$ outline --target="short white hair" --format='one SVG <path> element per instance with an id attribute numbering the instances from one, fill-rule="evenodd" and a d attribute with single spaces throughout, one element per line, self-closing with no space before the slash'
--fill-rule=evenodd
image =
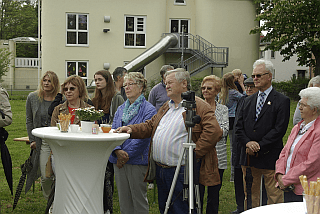
<path id="1" fill-rule="evenodd" d="M 184 80 L 188 81 L 187 82 L 187 89 L 190 90 L 191 90 L 191 80 L 189 72 L 182 68 L 175 68 L 177 69 L 167 71 L 164 76 L 165 78 L 170 74 L 175 73 L 175 77 L 178 82 L 182 82 Z"/>
<path id="2" fill-rule="evenodd" d="M 300 91 L 299 96 L 302 98 L 306 98 L 307 100 L 307 105 L 309 105 L 311 109 L 312 109 L 316 108 L 318 113 L 320 112 L 320 88 L 318 87 L 311 87 L 304 89 Z"/>
<path id="3" fill-rule="evenodd" d="M 308 86 L 309 87 L 314 87 L 316 85 L 320 86 L 320 75 L 314 77 L 309 81 Z"/>
<path id="4" fill-rule="evenodd" d="M 273 73 L 273 63 L 271 61 L 263 59 L 259 59 L 255 61 L 253 65 L 253 70 L 259 65 L 263 64 L 265 65 L 265 69 L 271 73 Z"/>

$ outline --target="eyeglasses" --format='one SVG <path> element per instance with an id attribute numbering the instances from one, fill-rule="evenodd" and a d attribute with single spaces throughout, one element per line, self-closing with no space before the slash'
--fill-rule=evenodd
<path id="1" fill-rule="evenodd" d="M 299 106 L 301 106 L 303 108 L 307 107 L 309 105 L 299 102 L 301 101 L 298 102 Z"/>
<path id="2" fill-rule="evenodd" d="M 251 77 L 254 79 L 255 78 L 261 78 L 261 76 L 262 76 L 270 73 L 268 71 L 267 73 L 254 75 L 254 73 Z"/>
<path id="3" fill-rule="evenodd" d="M 214 88 L 210 87 L 201 87 L 201 90 L 207 90 L 205 89 L 209 90 L 212 90 Z"/>
<path id="4" fill-rule="evenodd" d="M 129 84 L 124 84 L 123 87 L 125 88 L 126 87 L 130 87 L 130 88 L 134 85 L 139 84 L 137 83 L 127 83 Z"/>
<path id="5" fill-rule="evenodd" d="M 69 90 L 71 91 L 75 91 L 76 87 L 72 87 L 66 88 L 67 87 L 63 88 L 63 91 L 66 92 Z"/>
<path id="6" fill-rule="evenodd" d="M 256 87 L 253 85 L 245 85 L 245 88 L 251 88 L 251 89 Z"/>

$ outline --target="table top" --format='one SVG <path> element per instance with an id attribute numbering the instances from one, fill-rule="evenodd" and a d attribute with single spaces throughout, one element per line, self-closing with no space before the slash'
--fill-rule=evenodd
<path id="1" fill-rule="evenodd" d="M 99 134 L 94 134 L 81 132 L 80 129 L 77 133 L 71 132 L 62 132 L 56 127 L 43 127 L 41 128 L 37 128 L 32 130 L 32 134 L 40 138 L 47 139 L 64 140 L 71 141 L 69 140 L 76 141 L 112 141 L 123 140 L 123 141 L 129 138 L 130 136 L 129 134 L 125 133 L 107 133 L 99 132 Z"/>
<path id="2" fill-rule="evenodd" d="M 286 214 L 305 214 L 305 206 L 303 202 L 293 202 L 289 203 L 283 203 L 268 205 L 258 207 L 242 212 L 244 214 L 258 214 L 256 213 L 263 214 L 277 213 Z"/>

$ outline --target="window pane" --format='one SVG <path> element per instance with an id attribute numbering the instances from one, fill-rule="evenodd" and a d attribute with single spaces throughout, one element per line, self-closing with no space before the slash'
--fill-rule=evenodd
<path id="1" fill-rule="evenodd" d="M 87 30 L 87 15 L 79 15 L 79 20 L 78 18 L 79 24 L 79 25 L 78 29 L 81 30 Z"/>
<path id="2" fill-rule="evenodd" d="M 177 20 L 171 20 L 171 33 L 178 33 L 179 27 L 178 28 L 179 25 L 179 21 Z"/>
<path id="3" fill-rule="evenodd" d="M 137 34 L 136 37 L 136 46 L 145 46 L 145 34 Z"/>
<path id="4" fill-rule="evenodd" d="M 87 63 L 85 62 L 79 62 L 78 64 L 79 72 L 78 70 L 78 75 L 81 77 L 87 77 Z"/>
<path id="5" fill-rule="evenodd" d="M 181 31 L 180 32 L 182 33 L 182 28 L 185 30 L 183 31 L 184 33 L 188 33 L 188 20 L 181 20 Z"/>
<path id="6" fill-rule="evenodd" d="M 134 46 L 134 34 L 125 34 L 125 46 Z"/>
<path id="7" fill-rule="evenodd" d="M 88 44 L 87 39 L 87 32 L 79 32 L 78 35 L 78 44 Z"/>
<path id="8" fill-rule="evenodd" d="M 67 44 L 76 44 L 76 32 L 67 32 Z"/>
<path id="9" fill-rule="evenodd" d="M 68 24 L 67 29 L 76 29 L 76 15 L 74 14 L 68 14 Z"/>
<path id="10" fill-rule="evenodd" d="M 76 73 L 76 62 L 67 62 L 67 75 L 68 77 L 72 75 L 75 75 Z"/>
<path id="11" fill-rule="evenodd" d="M 185 0 L 175 0 L 175 3 L 185 3 Z"/>
<path id="12" fill-rule="evenodd" d="M 126 31 L 134 31 L 134 17 L 126 17 Z"/>
<path id="13" fill-rule="evenodd" d="M 144 19 L 142 18 L 137 18 L 137 31 L 144 31 Z"/>

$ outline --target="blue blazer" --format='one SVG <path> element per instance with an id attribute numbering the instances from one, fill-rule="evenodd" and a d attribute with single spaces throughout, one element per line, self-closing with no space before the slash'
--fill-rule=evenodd
<path id="1" fill-rule="evenodd" d="M 148 165 L 148 156 L 150 141 L 150 137 L 145 139 L 128 139 L 121 145 L 116 147 L 111 154 L 109 160 L 112 163 L 117 164 L 117 157 L 114 151 L 119 149 L 123 150 L 127 152 L 129 156 L 129 161 L 125 164 L 140 165 Z M 150 103 L 144 99 L 143 103 L 140 106 L 138 114 L 134 117 L 132 119 L 128 124 L 129 125 L 142 123 L 152 118 L 157 112 L 155 107 Z M 121 120 L 125 106 L 125 102 L 120 106 L 119 106 L 115 114 L 112 126 L 113 129 L 123 126 Z"/>
<path id="2" fill-rule="evenodd" d="M 240 111 L 236 127 L 235 133 L 239 143 L 240 143 L 245 147 L 249 141 L 255 141 L 259 143 L 260 147 L 260 151 L 254 156 L 250 156 L 250 166 L 262 169 L 275 169 L 275 164 L 283 147 L 283 143 L 282 139 L 286 132 L 288 126 L 290 115 L 290 99 L 284 95 L 278 92 L 273 88 L 266 100 L 257 120 L 255 121 L 256 104 L 257 100 L 258 92 L 246 98 L 242 108 Z"/>

